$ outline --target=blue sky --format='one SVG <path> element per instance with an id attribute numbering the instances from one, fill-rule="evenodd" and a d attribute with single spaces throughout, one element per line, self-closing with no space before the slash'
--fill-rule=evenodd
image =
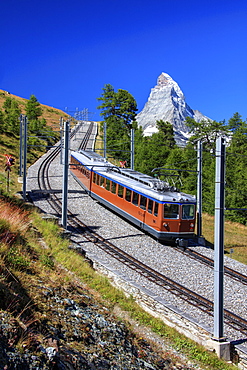
<path id="1" fill-rule="evenodd" d="M 0 88 L 27 99 L 34 93 L 40 103 L 71 111 L 87 109 L 94 114 L 90 117 L 95 120 L 100 120 L 97 97 L 101 96 L 104 85 L 110 83 L 116 90 L 120 88 L 129 91 L 137 101 L 138 111 L 142 109 L 148 98 L 151 88 L 155 86 L 160 73 L 166 72 L 178 83 L 183 92 L 190 107 L 217 121 L 229 119 L 235 112 L 239 112 L 243 119 L 247 119 L 247 0 L 176 0 L 131 0 L 87 0 L 41 0 L 9 0 L 1 2 L 0 45 Z"/>

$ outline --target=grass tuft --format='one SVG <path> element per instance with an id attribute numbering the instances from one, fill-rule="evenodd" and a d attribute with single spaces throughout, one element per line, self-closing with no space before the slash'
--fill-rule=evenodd
<path id="1" fill-rule="evenodd" d="M 21 249 L 17 247 L 13 246 L 8 250 L 5 259 L 5 263 L 6 261 L 7 265 L 11 265 L 13 269 L 22 270 L 26 269 L 30 266 L 30 262 L 28 258 L 23 254 Z"/>
<path id="2" fill-rule="evenodd" d="M 237 223 L 229 221 L 225 221 L 224 245 L 225 253 L 227 256 L 232 258 L 242 263 L 247 264 L 247 226 Z M 203 214 L 203 234 L 208 242 L 214 244 L 214 217 L 207 214 Z"/>
<path id="3" fill-rule="evenodd" d="M 29 212 L 20 208 L 20 207 L 14 204 L 5 202 L 3 199 L 0 199 L 0 230 L 2 233 L 2 228 L 5 226 L 10 232 L 24 235 L 26 230 L 28 229 L 30 221 L 28 220 Z"/>

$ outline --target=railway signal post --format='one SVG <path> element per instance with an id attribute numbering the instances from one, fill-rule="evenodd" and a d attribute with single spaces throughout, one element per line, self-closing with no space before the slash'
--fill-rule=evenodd
<path id="1" fill-rule="evenodd" d="M 6 173 L 7 171 L 7 182 L 6 191 L 9 192 L 9 186 L 10 178 L 11 166 L 14 164 L 15 160 L 11 155 L 5 155 L 6 159 L 5 168 Z"/>

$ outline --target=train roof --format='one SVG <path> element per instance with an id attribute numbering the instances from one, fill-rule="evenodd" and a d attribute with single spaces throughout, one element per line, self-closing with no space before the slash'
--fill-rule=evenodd
<path id="1" fill-rule="evenodd" d="M 166 182 L 133 170 L 128 168 L 121 168 L 113 165 L 97 153 L 89 150 L 85 151 L 81 150 L 77 152 L 75 150 L 70 154 L 89 169 L 99 174 L 115 181 L 134 190 L 135 191 L 146 195 L 154 199 L 161 201 L 194 202 L 195 202 L 195 197 L 178 191 L 175 187 L 171 186 Z"/>

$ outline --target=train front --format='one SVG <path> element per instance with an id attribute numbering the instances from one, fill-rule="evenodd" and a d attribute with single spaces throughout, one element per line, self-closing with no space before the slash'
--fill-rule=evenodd
<path id="1" fill-rule="evenodd" d="M 172 201 L 162 203 L 162 216 L 163 218 L 161 231 L 164 236 L 164 239 L 170 236 L 170 240 L 180 245 L 185 246 L 188 244 L 188 239 L 195 239 L 195 230 L 196 208 L 196 200 L 193 196 L 182 193 L 176 193 L 176 197 L 173 197 Z"/>

